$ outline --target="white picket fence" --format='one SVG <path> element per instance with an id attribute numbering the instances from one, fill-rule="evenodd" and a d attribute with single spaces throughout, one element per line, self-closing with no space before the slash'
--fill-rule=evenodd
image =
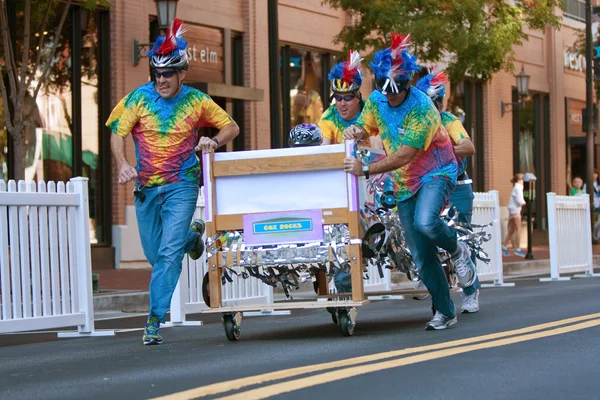
<path id="1" fill-rule="evenodd" d="M 503 278 L 502 243 L 500 217 L 499 192 L 496 189 L 488 192 L 478 192 L 474 193 L 472 224 L 477 225 L 485 225 L 493 222 L 492 226 L 485 228 L 485 231 L 491 235 L 491 240 L 483 244 L 483 249 L 491 259 L 489 263 L 490 264 L 477 260 L 478 277 L 481 282 L 487 282 L 491 281 L 494 283 L 488 284 L 483 283 L 481 287 L 491 287 L 514 286 L 514 283 L 505 283 Z"/>
<path id="2" fill-rule="evenodd" d="M 585 272 L 583 275 L 574 275 L 578 277 L 600 276 L 593 273 L 593 262 L 589 196 L 559 196 L 554 193 L 547 193 L 548 221 L 550 260 L 550 278 L 543 278 L 539 281 L 550 281 L 567 280 L 571 278 L 559 276 L 563 273 Z"/>
<path id="3" fill-rule="evenodd" d="M 77 326 L 78 332 L 60 332 L 60 337 L 100 335 L 114 335 L 114 331 L 94 331 L 89 220 L 88 178 L 77 177 L 72 179 L 66 184 L 62 182 L 20 182 L 9 181 L 8 185 L 0 179 L 0 274 L 1 306 L 0 333 L 41 330 Z"/>
<path id="4" fill-rule="evenodd" d="M 170 324 L 175 326 L 186 325 L 197 325 L 197 322 L 186 320 L 186 315 L 200 312 L 208 307 L 203 300 L 202 291 L 202 284 L 205 273 L 208 272 L 206 254 L 198 260 L 193 260 L 187 255 L 183 258 L 181 276 L 171 301 Z M 243 278 L 232 276 L 233 282 L 227 282 L 222 288 L 222 297 L 223 305 L 231 306 L 271 304 L 273 300 L 273 287 L 266 285 L 254 277 Z M 203 219 L 205 203 L 204 188 L 201 187 L 194 218 Z"/>

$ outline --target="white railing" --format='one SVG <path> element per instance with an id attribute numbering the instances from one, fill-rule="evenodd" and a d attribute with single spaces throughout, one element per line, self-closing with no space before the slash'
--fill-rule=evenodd
<path id="1" fill-rule="evenodd" d="M 78 332 L 61 332 L 58 336 L 114 335 L 114 331 L 94 331 L 89 220 L 88 178 L 76 177 L 67 183 L 59 182 L 20 182 L 9 181 L 8 185 L 0 179 L 0 278 L 1 304 L 0 333 L 28 331 L 77 326 Z"/>
<path id="2" fill-rule="evenodd" d="M 206 263 L 206 253 L 199 260 L 193 260 L 187 255 L 183 258 L 181 275 L 171 301 L 170 321 L 171 325 L 196 325 L 199 323 L 192 321 L 186 321 L 186 314 L 198 313 L 207 308 L 202 295 L 202 283 L 205 275 L 208 271 Z M 233 282 L 227 282 L 222 287 L 222 300 L 224 306 L 232 306 L 269 304 L 273 303 L 273 288 L 252 277 L 244 278 L 233 276 Z M 201 188 L 194 217 L 196 219 L 203 219 L 205 203 L 204 188 Z"/>
<path id="3" fill-rule="evenodd" d="M 593 272 L 592 242 L 591 231 L 589 196 L 558 196 L 554 193 L 547 193 L 549 242 L 550 258 L 550 278 L 544 278 L 539 281 L 547 281 L 568 280 L 568 277 L 560 277 L 561 273 L 585 272 L 585 275 L 576 275 L 576 277 L 595 276 Z"/>
<path id="4" fill-rule="evenodd" d="M 477 265 L 479 280 L 483 282 L 492 281 L 492 284 L 482 284 L 483 287 L 514 286 L 514 283 L 504 283 L 503 276 L 503 266 L 501 248 L 502 241 L 500 219 L 499 192 L 493 189 L 492 191 L 480 193 L 474 193 L 472 224 L 477 225 L 485 225 L 493 222 L 492 226 L 485 228 L 485 231 L 491 235 L 491 240 L 483 244 L 483 249 L 491 259 L 489 263 L 490 264 L 477 260 Z"/>

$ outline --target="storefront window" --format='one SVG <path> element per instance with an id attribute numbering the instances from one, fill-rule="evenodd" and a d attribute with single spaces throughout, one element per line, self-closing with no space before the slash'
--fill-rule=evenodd
<path id="1" fill-rule="evenodd" d="M 484 160 L 485 151 L 483 125 L 483 85 L 479 82 L 473 82 L 467 80 L 458 85 L 454 85 L 451 90 L 455 93 L 459 92 L 459 95 L 455 95 L 451 104 L 449 104 L 449 111 L 457 117 L 461 122 L 470 136 L 476 150 L 475 155 L 469 158 L 467 166 L 467 173 L 473 180 L 473 187 L 475 191 L 485 191 L 484 172 L 485 165 Z"/>
<path id="2" fill-rule="evenodd" d="M 99 30 L 98 24 L 100 13 L 90 11 L 77 7 L 70 8 L 59 38 L 57 48 L 50 61 L 49 72 L 34 103 L 30 94 L 25 101 L 25 114 L 33 107 L 33 118 L 26 136 L 25 173 L 25 180 L 67 181 L 76 176 L 83 176 L 89 178 L 90 227 L 90 238 L 92 243 L 102 242 L 106 233 L 102 231 L 103 207 L 100 168 L 100 138 L 99 71 L 100 67 Z M 33 24 L 31 33 L 34 49 L 40 35 L 46 35 L 45 46 L 50 47 L 53 43 L 57 25 L 62 13 L 62 9 L 50 17 L 47 27 L 43 32 Z M 6 135 L 0 132 L 0 177 L 6 176 Z M 24 25 L 22 13 L 17 6 L 16 17 L 18 30 Z M 17 38 L 23 38 L 22 32 L 17 32 Z M 42 58 L 42 66 L 49 61 Z M 34 79 L 33 86 L 39 83 Z"/>
<path id="3" fill-rule="evenodd" d="M 319 53 L 308 51 L 295 49 L 291 49 L 290 54 L 290 85 L 292 89 L 290 91 L 291 117 L 291 127 L 304 123 L 316 124 L 324 111 L 323 106 L 323 101 L 320 93 L 322 85 L 321 64 L 321 59 Z"/>
<path id="4" fill-rule="evenodd" d="M 8 132 L 5 127 L 3 105 L 2 99 L 0 96 L 0 180 L 8 181 Z"/>
<path id="5" fill-rule="evenodd" d="M 90 224 L 90 231 L 92 243 L 102 239 L 101 225 L 99 217 L 103 209 L 101 200 L 99 158 L 99 116 L 98 91 L 99 77 L 98 14 L 83 11 L 81 17 L 81 33 L 82 37 L 81 48 L 81 110 L 82 132 L 82 175 L 89 178 Z"/>
<path id="6" fill-rule="evenodd" d="M 530 96 L 525 103 L 525 107 L 520 109 L 518 113 L 519 123 L 519 129 L 518 144 L 519 148 L 518 161 L 518 170 L 514 172 L 524 173 L 528 172 L 536 174 L 535 161 L 535 150 L 534 113 L 534 106 L 533 101 Z"/>

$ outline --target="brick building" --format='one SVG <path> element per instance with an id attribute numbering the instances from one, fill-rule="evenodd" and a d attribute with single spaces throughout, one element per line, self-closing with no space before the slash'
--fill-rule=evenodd
<path id="1" fill-rule="evenodd" d="M 286 146 L 286 132 L 297 123 L 314 122 L 329 105 L 329 87 L 326 77 L 342 47 L 333 43 L 334 37 L 350 20 L 344 12 L 321 5 L 321 0 L 279 0 L 257 1 L 235 0 L 179 0 L 176 15 L 183 20 L 191 59 L 187 83 L 203 90 L 229 112 L 242 128 L 239 138 L 224 150 L 234 151 Z M 90 176 L 93 250 L 94 269 L 121 267 L 145 261 L 137 234 L 131 184 L 119 186 L 110 153 L 110 132 L 102 125 L 115 104 L 129 92 L 150 79 L 148 60 L 144 55 L 147 47 L 136 48 L 133 43 L 150 44 L 158 34 L 155 0 L 113 0 L 111 9 L 91 13 L 74 6 L 63 33 L 69 45 L 61 49 L 71 61 L 67 84 L 38 99 L 42 119 L 33 143 L 43 142 L 41 156 L 30 164 L 31 178 L 54 180 L 80 175 Z M 561 29 L 532 32 L 528 41 L 516 50 L 515 73 L 523 69 L 531 77 L 529 94 L 524 100 L 525 107 L 507 105 L 502 112 L 501 103 L 517 102 L 516 81 L 512 73 L 500 72 L 485 84 L 473 79 L 450 84 L 458 96 L 453 111 L 461 117 L 476 146 L 477 153 L 470 162 L 475 191 L 499 190 L 501 205 L 506 206 L 511 189 L 510 179 L 515 172 L 534 172 L 538 178 L 536 191 L 540 194 L 552 191 L 566 193 L 566 165 L 571 164 L 574 175 L 585 173 L 585 134 L 582 128 L 582 110 L 585 106 L 585 58 L 569 52 L 578 32 L 584 29 L 583 1 L 570 0 Z M 545 225 L 545 196 L 538 196 L 536 207 L 536 228 L 543 229 Z M 135 161 L 133 142 L 128 138 L 126 149 L 129 161 Z M 372 89 L 367 75 L 362 89 L 365 99 Z M 270 56 L 274 50 L 279 53 L 278 59 Z M 207 128 L 202 134 L 214 134 Z"/>

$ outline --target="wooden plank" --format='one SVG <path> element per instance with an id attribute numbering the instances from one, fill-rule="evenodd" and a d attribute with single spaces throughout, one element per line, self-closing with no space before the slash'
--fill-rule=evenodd
<path id="1" fill-rule="evenodd" d="M 22 303 L 23 309 L 23 318 L 32 318 L 31 282 L 30 247 L 29 240 L 28 217 L 28 207 L 24 206 L 18 206 L 18 213 L 19 236 L 20 248 L 21 270 Z M 26 181 L 19 181 L 18 186 L 18 191 L 22 193 L 26 192 Z"/>
<path id="2" fill-rule="evenodd" d="M 58 251 L 59 255 L 60 275 L 60 287 L 62 314 L 70 314 L 71 312 L 69 272 L 68 255 L 67 219 L 66 218 L 66 207 L 58 207 L 58 240 L 59 246 Z M 64 182 L 60 181 L 57 184 L 57 193 L 66 193 Z"/>
<path id="3" fill-rule="evenodd" d="M 243 214 L 230 214 L 228 215 L 219 215 L 215 216 L 215 227 L 216 231 L 224 231 L 243 230 Z M 349 222 L 348 215 L 348 210 L 345 208 L 337 208 L 333 209 L 323 209 L 323 224 L 344 224 Z"/>
<path id="4" fill-rule="evenodd" d="M 38 207 L 32 205 L 29 209 L 29 228 L 30 238 L 29 242 L 30 246 L 31 260 L 32 297 L 33 301 L 33 317 L 42 317 L 41 296 L 41 272 L 39 256 L 40 251 L 39 246 L 39 234 L 38 230 L 39 226 L 38 217 Z M 36 192 L 36 183 L 30 180 L 27 185 L 28 192 Z"/>
<path id="5" fill-rule="evenodd" d="M 10 206 L 12 205 L 17 206 L 76 206 L 80 203 L 78 195 L 72 194 L 34 193 L 8 193 L 2 192 L 0 195 L 0 204 Z"/>
<path id="6" fill-rule="evenodd" d="M 22 285 L 21 280 L 21 267 L 19 255 L 20 253 L 20 245 L 18 233 L 18 207 L 14 206 L 8 206 L 9 233 L 10 256 L 12 292 L 13 318 L 23 318 L 21 298 Z M 17 194 L 16 182 L 12 181 L 9 181 L 8 188 L 8 193 Z"/>
<path id="7" fill-rule="evenodd" d="M 364 300 L 364 283 L 363 276 L 362 253 L 361 245 L 358 244 L 348 245 L 349 249 L 349 253 L 351 268 L 352 294 L 352 299 L 355 301 L 360 301 Z M 350 234 L 350 238 L 355 238 L 359 237 L 360 229 L 359 216 L 358 212 L 349 212 L 349 224 L 348 226 Z"/>
<path id="8" fill-rule="evenodd" d="M 11 300 L 10 296 L 11 292 L 11 288 L 10 273 L 8 231 L 9 233 L 8 215 L 7 217 L 8 207 L 0 205 L 0 232 L 2 233 L 0 236 L 0 283 L 2 306 L 2 312 L 0 318 L 0 320 L 5 320 L 12 319 Z M 0 192 L 6 191 L 6 185 L 5 181 L 0 179 Z"/>
<path id="9" fill-rule="evenodd" d="M 221 252 L 219 252 L 209 259 L 208 260 L 209 287 L 210 291 L 210 308 L 216 308 L 220 306 L 222 301 L 222 295 L 221 291 L 222 287 L 221 282 L 221 269 L 222 257 Z"/>
<path id="10" fill-rule="evenodd" d="M 60 300 L 59 268 L 58 235 L 58 231 L 57 206 L 51 206 L 48 210 L 49 241 L 50 259 L 50 271 L 51 291 L 52 315 L 61 315 Z M 52 193 L 56 192 L 56 183 L 50 180 L 47 185 L 48 192 Z"/>
<path id="11" fill-rule="evenodd" d="M 76 207 L 67 207 L 67 227 L 68 249 L 68 267 L 71 298 L 71 303 L 70 304 L 72 312 L 79 310 L 78 281 L 78 274 L 80 270 L 78 269 L 77 252 L 78 243 L 77 232 L 77 222 Z M 67 193 L 74 193 L 74 187 L 73 182 L 67 182 Z M 80 271 L 84 271 L 83 267 Z"/>
<path id="12" fill-rule="evenodd" d="M 330 154 L 318 154 L 291 156 L 249 159 L 213 161 L 213 174 L 215 177 L 228 176 L 236 176 L 291 172 L 342 169 L 345 156 L 343 153 L 334 153 Z"/>
<path id="13" fill-rule="evenodd" d="M 264 101 L 264 90 L 253 88 L 228 84 L 222 84 L 209 82 L 207 85 L 207 93 L 212 97 L 221 97 L 231 99 L 235 99 L 247 101 Z"/>
<path id="14" fill-rule="evenodd" d="M 341 301 L 323 302 L 314 301 L 302 302 L 284 302 L 269 304 L 264 304 L 240 306 L 213 308 L 202 310 L 201 313 L 216 313 L 239 312 L 252 311 L 267 310 L 290 309 L 321 309 L 330 307 L 334 308 L 347 307 L 359 307 L 370 303 L 370 300 L 359 301 L 339 300 Z"/>
<path id="15" fill-rule="evenodd" d="M 48 211 L 47 207 L 43 206 L 39 208 L 39 229 L 40 251 L 40 257 L 42 302 L 42 315 L 46 316 L 52 314 L 51 309 L 51 295 L 50 284 L 51 280 L 50 269 L 50 261 L 48 229 Z M 46 192 L 46 183 L 43 181 L 38 181 L 38 192 Z"/>

